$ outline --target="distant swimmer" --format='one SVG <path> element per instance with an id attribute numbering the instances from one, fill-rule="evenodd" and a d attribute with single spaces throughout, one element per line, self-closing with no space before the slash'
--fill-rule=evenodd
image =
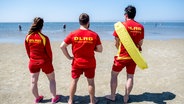
<path id="1" fill-rule="evenodd" d="M 22 31 L 22 26 L 20 24 L 18 25 L 19 31 Z"/>
<path id="2" fill-rule="evenodd" d="M 66 24 L 63 24 L 63 29 L 65 32 L 66 28 Z"/>

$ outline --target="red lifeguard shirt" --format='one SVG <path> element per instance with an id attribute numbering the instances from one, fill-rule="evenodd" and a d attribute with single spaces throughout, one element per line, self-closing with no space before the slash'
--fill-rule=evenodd
<path id="1" fill-rule="evenodd" d="M 39 32 L 33 32 L 35 33 L 29 34 L 27 35 L 25 41 L 25 45 L 28 57 L 33 60 L 41 61 L 45 60 L 52 61 L 52 53 L 50 43 L 49 38 L 43 34 Z"/>
<path id="2" fill-rule="evenodd" d="M 70 33 L 64 40 L 65 43 L 68 44 L 72 44 L 72 52 L 74 56 L 73 64 L 72 62 L 73 67 L 80 68 L 91 68 L 96 67 L 96 62 L 94 54 L 94 49 L 95 51 L 96 46 L 101 44 L 100 38 L 99 38 L 98 34 L 90 30 L 85 30 L 79 29 L 75 31 Z"/>
<path id="3" fill-rule="evenodd" d="M 122 22 L 123 24 L 126 28 L 128 32 L 136 46 L 138 46 L 139 40 L 140 42 L 143 38 L 144 40 L 144 29 L 143 25 L 142 25 L 139 23 L 133 20 L 128 20 L 124 22 Z M 121 57 L 124 59 L 130 59 L 130 57 L 128 53 L 122 43 L 121 43 L 119 48 L 120 48 L 118 52 L 118 55 L 116 56 Z M 113 36 L 118 37 L 117 33 L 115 32 L 117 31 L 114 31 Z M 141 47 L 138 47 L 140 51 L 141 51 Z"/>

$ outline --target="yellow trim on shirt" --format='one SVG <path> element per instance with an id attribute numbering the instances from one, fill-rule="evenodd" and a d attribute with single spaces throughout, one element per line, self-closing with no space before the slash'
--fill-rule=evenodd
<path id="1" fill-rule="evenodd" d="M 39 31 L 38 33 L 42 39 L 43 40 L 43 44 L 45 47 L 46 43 L 46 39 Z"/>
<path id="2" fill-rule="evenodd" d="M 45 47 L 46 43 L 46 39 L 39 31 L 38 33 L 42 39 L 43 40 L 43 44 Z M 34 34 L 32 33 L 30 34 L 26 37 L 26 42 L 30 41 L 29 40 L 29 36 L 30 38 L 31 34 Z"/>
<path id="3" fill-rule="evenodd" d="M 125 56 L 121 57 L 120 55 L 121 49 L 121 44 L 122 46 L 121 42 L 122 41 L 120 41 L 118 49 L 117 58 L 117 60 L 122 60 L 131 59 L 131 57 L 127 57 Z"/>

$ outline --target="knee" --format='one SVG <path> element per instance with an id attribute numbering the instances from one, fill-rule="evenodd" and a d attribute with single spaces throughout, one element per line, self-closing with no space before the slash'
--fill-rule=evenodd
<path id="1" fill-rule="evenodd" d="M 126 87 L 128 88 L 132 88 L 133 86 L 133 82 L 131 81 L 129 82 L 127 82 Z"/>
<path id="2" fill-rule="evenodd" d="M 50 79 L 49 80 L 50 83 L 55 83 L 55 81 L 56 83 L 55 78 L 52 78 Z"/>
<path id="3" fill-rule="evenodd" d="M 117 80 L 117 79 L 119 72 L 112 71 L 111 74 L 111 79 L 113 80 Z"/>
<path id="4" fill-rule="evenodd" d="M 117 82 L 117 78 L 118 79 L 116 75 L 112 75 L 111 78 L 112 83 L 113 82 Z"/>
<path id="5" fill-rule="evenodd" d="M 133 87 L 133 83 L 132 83 L 128 85 L 128 88 L 132 88 Z"/>
<path id="6" fill-rule="evenodd" d="M 89 83 L 88 86 L 90 86 L 94 87 L 95 85 L 94 81 L 93 83 Z"/>
<path id="7" fill-rule="evenodd" d="M 48 80 L 51 82 L 55 82 L 55 74 L 53 73 L 49 74 L 47 74 Z"/>
<path id="8" fill-rule="evenodd" d="M 33 85 L 37 85 L 38 80 L 36 80 L 32 79 L 31 84 Z"/>

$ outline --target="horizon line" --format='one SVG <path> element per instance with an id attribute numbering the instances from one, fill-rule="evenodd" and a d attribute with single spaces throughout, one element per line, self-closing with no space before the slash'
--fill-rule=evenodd
<path id="1" fill-rule="evenodd" d="M 184 22 L 184 20 L 136 20 L 135 18 L 135 21 L 140 22 Z M 32 23 L 32 21 L 0 21 L 0 23 Z M 54 22 L 59 22 L 63 23 L 66 22 L 64 23 L 71 22 L 80 22 L 78 21 L 44 21 L 45 23 Z M 117 22 L 122 20 L 117 20 L 118 21 L 113 20 L 115 21 L 90 21 L 91 23 L 96 22 Z M 122 22 L 123 22 L 124 21 L 122 21 Z"/>

